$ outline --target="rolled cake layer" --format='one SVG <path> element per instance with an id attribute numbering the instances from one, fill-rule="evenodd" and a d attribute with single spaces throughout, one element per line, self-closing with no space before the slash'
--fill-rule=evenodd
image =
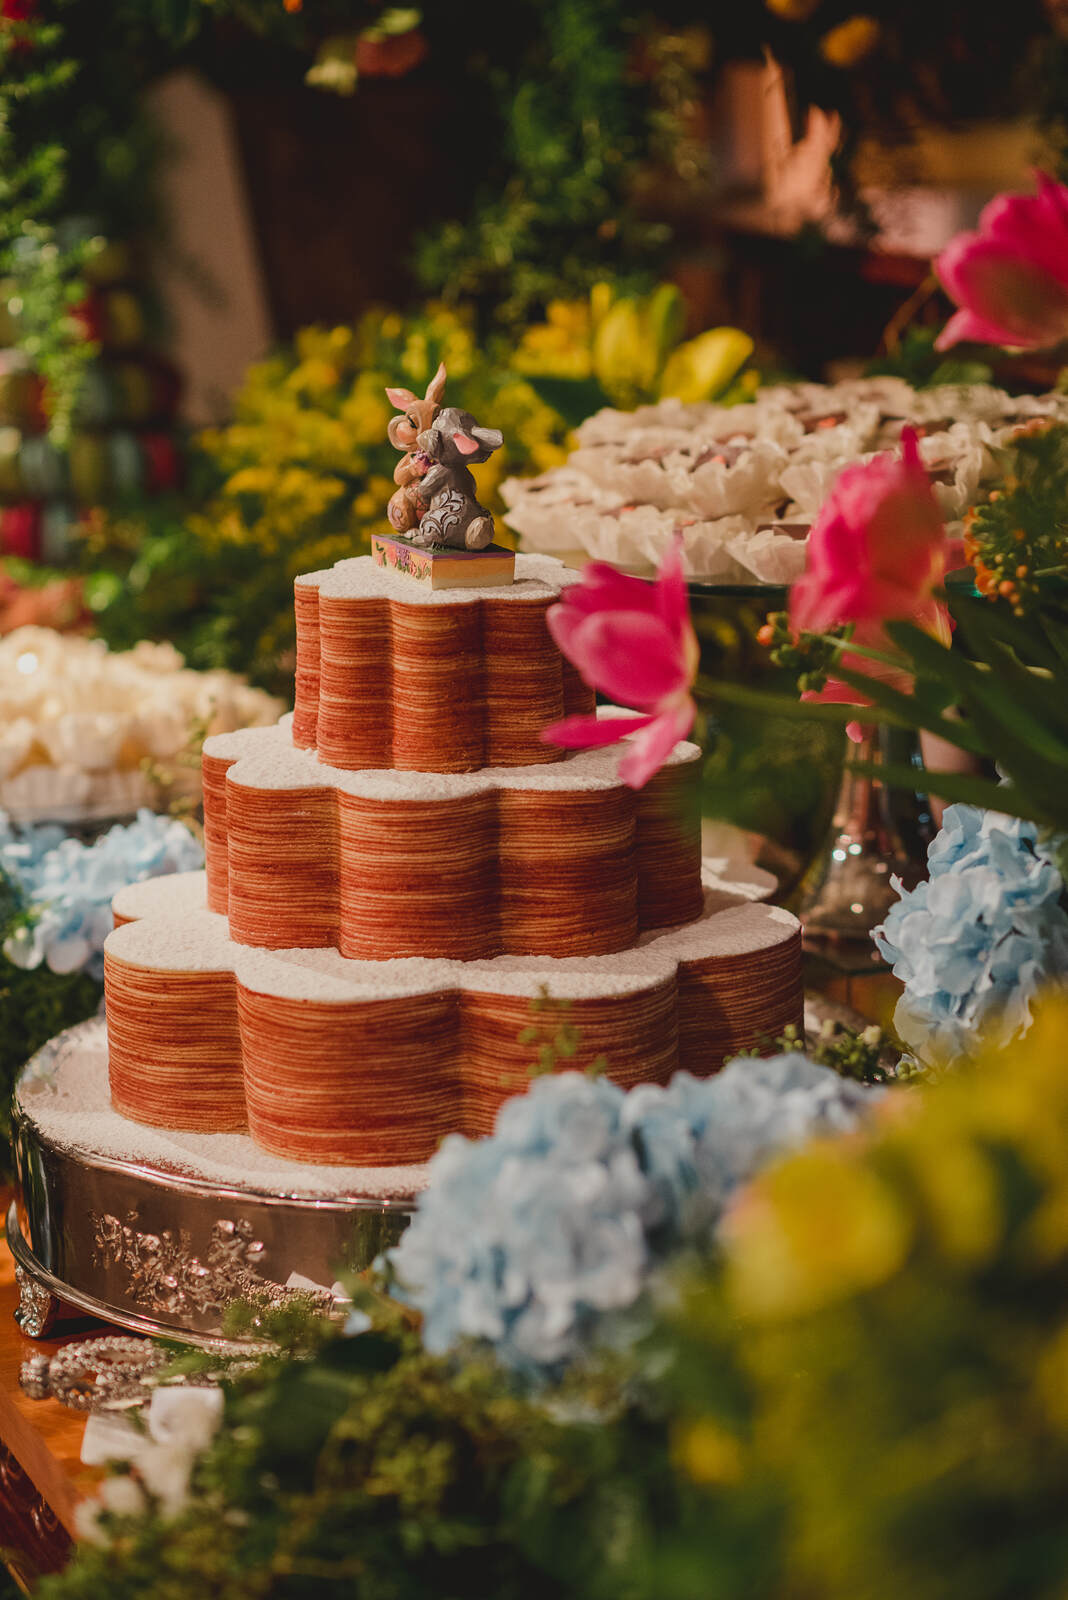
<path id="1" fill-rule="evenodd" d="M 619 781 L 617 748 L 568 754 L 562 762 L 465 774 L 433 774 L 368 770 L 354 773 L 327 766 L 311 751 L 294 750 L 286 718 L 278 727 L 212 738 L 204 746 L 205 837 L 210 909 L 228 917 L 231 937 L 238 943 L 277 949 L 335 946 L 350 959 L 379 960 L 410 956 L 482 961 L 503 953 L 585 956 L 627 949 L 643 931 L 696 919 L 702 912 L 699 805 L 700 750 L 685 741 L 642 791 L 634 791 Z"/>
<path id="2" fill-rule="evenodd" d="M 188 906 L 192 887 L 164 878 L 118 897 L 116 914 L 131 918 L 110 935 L 104 951 L 113 1103 L 136 1122 L 203 1131 L 235 1125 L 240 1102 L 253 1140 L 275 1155 L 323 1164 L 390 1165 L 426 1160 L 445 1133 L 487 1133 L 503 1100 L 527 1086 L 538 1042 L 550 1041 L 563 1020 L 580 1032 L 578 1067 L 605 1055 L 609 1077 L 625 1086 L 644 1081 L 665 1082 L 680 1066 L 702 1077 L 719 1069 L 725 1059 L 801 1020 L 800 924 L 784 910 L 733 898 L 725 886 L 710 890 L 700 920 L 646 937 L 634 950 L 594 957 L 503 956 L 487 961 L 420 960 L 352 961 L 332 949 L 271 950 L 237 945 L 227 937 L 225 918 L 207 911 L 169 912 L 173 898 Z M 532 1024 L 540 1031 L 537 1043 L 519 1039 Z M 531 1010 L 541 994 L 549 1003 Z"/>
<path id="3" fill-rule="evenodd" d="M 549 556 L 517 556 L 515 582 L 509 587 L 432 591 L 365 557 L 340 562 L 333 568 L 296 579 L 297 668 L 292 740 L 299 749 L 316 749 L 323 761 L 338 769 L 390 768 L 428 772 L 467 772 L 489 767 L 543 764 L 564 756 L 539 740 L 540 729 L 566 715 L 592 712 L 595 697 L 552 642 L 544 614 L 577 575 Z"/>

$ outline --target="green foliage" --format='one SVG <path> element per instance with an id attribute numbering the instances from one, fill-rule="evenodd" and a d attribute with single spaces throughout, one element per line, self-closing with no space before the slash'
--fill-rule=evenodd
<path id="1" fill-rule="evenodd" d="M 6 315 L 20 344 L 48 384 L 52 401 L 51 426 L 58 442 L 66 442 L 80 378 L 95 351 L 70 313 L 85 292 L 80 273 L 89 246 L 80 242 L 61 248 L 53 225 L 69 191 L 68 152 L 55 134 L 55 122 L 77 76 L 78 63 L 66 54 L 64 29 L 54 22 L 28 21 L 0 26 L 0 268 Z M 24 125 L 40 107 L 49 121 L 48 133 L 25 136 Z"/>
<path id="2" fill-rule="evenodd" d="M 863 648 L 849 641 L 849 631 L 830 642 L 858 663 L 847 667 L 840 658 L 831 664 L 834 677 L 857 691 L 867 721 L 926 730 L 1005 774 L 1004 783 L 982 776 L 901 765 L 852 763 L 854 770 L 914 791 L 920 786 L 941 798 L 989 808 L 1038 822 L 1059 836 L 1068 831 L 1068 613 L 1045 606 L 1026 621 L 979 598 L 953 592 L 950 597 L 960 648 L 945 645 L 909 622 L 888 622 L 886 632 L 896 658 Z M 769 710 L 826 723 L 846 723 L 857 718 L 856 704 L 791 703 L 767 691 L 719 679 L 708 686 L 711 695 L 748 710 Z M 909 694 L 858 669 L 865 660 L 890 663 L 914 681 Z"/>
<path id="3" fill-rule="evenodd" d="M 649 288 L 671 238 L 668 227 L 641 219 L 629 201 L 637 165 L 649 148 L 651 105 L 628 61 L 632 12 L 623 0 L 516 0 L 496 26 L 511 31 L 512 40 L 493 40 L 484 72 L 503 129 L 485 186 L 470 220 L 449 222 L 425 239 L 415 260 L 420 278 L 429 291 L 456 299 L 476 299 L 493 306 L 506 325 L 520 325 L 552 298 L 585 295 L 598 280 L 611 276 L 630 292 Z"/>
<path id="4" fill-rule="evenodd" d="M 798 691 L 802 693 L 817 693 L 825 687 L 828 677 L 841 655 L 841 646 L 848 637 L 847 630 L 838 630 L 829 634 L 820 634 L 807 631 L 796 633 L 792 630 L 788 612 L 770 612 L 758 638 L 770 651 L 772 661 L 796 677 Z"/>
<path id="5" fill-rule="evenodd" d="M 46 968 L 21 970 L 0 954 L 0 1177 L 7 1181 L 11 1176 L 9 1099 L 18 1073 L 31 1055 L 55 1035 L 92 1015 L 98 1010 L 103 986 L 83 973 L 56 975 Z M 5 938 L 11 924 L 6 924 L 1 935 Z M 0 906 L 0 924 L 3 920 L 3 910 Z"/>
<path id="6" fill-rule="evenodd" d="M 691 612 L 702 655 L 695 694 L 707 729 L 699 736 L 706 753 L 702 774 L 701 801 L 704 814 L 765 838 L 762 860 L 778 875 L 783 894 L 791 891 L 824 841 L 830 822 L 840 777 L 844 735 L 840 725 L 817 726 L 797 721 L 791 671 L 771 664 L 760 642 L 767 605 L 785 594 L 763 588 L 746 597 L 726 597 L 697 592 L 691 597 Z M 757 695 L 756 710 L 719 692 L 723 681 Z"/>
<path id="7" fill-rule="evenodd" d="M 977 589 L 990 600 L 1012 610 L 1017 617 L 1053 609 L 1061 626 L 1068 617 L 1068 425 L 1041 422 L 1028 425 L 1002 453 L 1003 484 L 988 501 L 973 508 L 966 521 L 965 550 L 975 569 Z"/>
<path id="8" fill-rule="evenodd" d="M 803 1053 L 818 1064 L 829 1067 L 844 1077 L 870 1084 L 883 1084 L 891 1080 L 884 1058 L 888 1042 L 879 1027 L 872 1025 L 859 1032 L 829 1019 L 823 1022 L 814 1042 L 807 1042 L 802 1029 L 794 1025 L 787 1026 L 781 1034 L 771 1039 L 762 1039 L 760 1049 L 741 1053 L 755 1056 L 773 1049 L 783 1053 Z"/>
<path id="9" fill-rule="evenodd" d="M 538 1470 L 553 1472 L 548 1447 L 555 1430 L 546 1417 L 508 1392 L 492 1369 L 474 1363 L 458 1370 L 421 1352 L 414 1334 L 397 1327 L 351 1339 L 331 1339 L 312 1361 L 269 1361 L 233 1386 L 228 1397 L 226 1432 L 199 1467 L 191 1508 L 175 1521 L 115 1524 L 116 1544 L 108 1550 L 86 1549 L 65 1576 L 41 1585 L 45 1597 L 97 1596 L 106 1588 L 114 1600 L 209 1593 L 225 1597 L 286 1596 L 288 1600 L 360 1594 L 372 1600 L 422 1600 L 426 1597 L 538 1597 L 570 1593 L 510 1536 L 513 1479 L 522 1466 L 530 1500 L 565 1496 L 574 1489 L 537 1484 Z"/>
<path id="10" fill-rule="evenodd" d="M 994 369 L 981 356 L 978 346 L 974 355 L 961 355 L 959 347 L 947 356 L 935 349 L 935 342 L 940 329 L 914 325 L 907 329 L 895 350 L 873 360 L 864 368 L 867 376 L 898 376 L 917 389 L 946 385 L 959 385 L 992 382 Z"/>
<path id="11" fill-rule="evenodd" d="M 583 1063 L 580 1056 L 581 1030 L 567 1020 L 572 1005 L 570 1000 L 552 996 L 547 985 L 541 985 L 530 1006 L 534 1021 L 519 1033 L 518 1043 L 535 1048 L 535 1055 L 530 1069 L 532 1077 L 567 1069 L 582 1070 L 592 1077 L 607 1070 L 608 1063 L 605 1054 L 599 1054 Z"/>
<path id="12" fill-rule="evenodd" d="M 12 964 L 0 950 L 0 1178 L 7 1181 L 11 1174 L 10 1135 L 10 1097 L 19 1072 L 31 1056 L 58 1033 L 90 1017 L 98 1010 L 103 986 L 83 972 L 56 974 L 45 966 L 27 970 Z M 26 921 L 27 911 L 18 887 L 0 869 L 0 946 Z"/>

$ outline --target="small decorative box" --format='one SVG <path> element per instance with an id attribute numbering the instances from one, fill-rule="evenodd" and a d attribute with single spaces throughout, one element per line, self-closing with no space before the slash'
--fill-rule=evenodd
<path id="1" fill-rule="evenodd" d="M 405 574 L 433 589 L 480 588 L 509 585 L 514 581 L 515 552 L 494 544 L 478 550 L 420 547 L 399 536 L 373 535 L 371 543 L 372 557 L 376 564 Z"/>

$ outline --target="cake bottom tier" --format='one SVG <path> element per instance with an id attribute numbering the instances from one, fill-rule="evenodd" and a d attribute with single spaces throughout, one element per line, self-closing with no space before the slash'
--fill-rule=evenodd
<path id="1" fill-rule="evenodd" d="M 565 958 L 504 956 L 481 963 L 408 958 L 374 962 L 348 960 L 331 949 L 268 950 L 232 944 L 225 917 L 197 908 L 203 890 L 196 877 L 155 879 L 116 904 L 123 922 L 106 940 L 105 973 L 111 1103 L 124 1116 L 156 1127 L 211 1132 L 245 1129 L 260 1148 L 288 1159 L 321 1164 L 388 1166 L 426 1161 L 446 1133 L 488 1134 L 502 1101 L 526 1088 L 538 1059 L 562 1067 L 601 1068 L 623 1088 L 642 1082 L 666 1083 L 679 1068 L 707 1077 L 732 1056 L 802 1021 L 801 927 L 792 914 L 745 898 L 752 889 L 709 886 L 703 917 L 613 955 Z"/>
<path id="2" fill-rule="evenodd" d="M 428 1174 L 423 1166 L 366 1169 L 298 1164 L 267 1155 L 242 1134 L 175 1132 L 135 1125 L 108 1105 L 108 1055 L 104 1021 L 95 1017 L 57 1037 L 39 1051 L 19 1077 L 11 1113 L 17 1179 L 15 1215 L 8 1227 L 9 1244 L 31 1281 L 63 1303 L 138 1331 L 213 1346 L 225 1336 L 227 1307 L 236 1299 L 281 1306 L 311 1290 L 324 1310 L 332 1303 L 330 1288 L 340 1271 L 359 1272 L 399 1239 Z M 33 1336 L 49 1333 L 45 1322 Z"/>

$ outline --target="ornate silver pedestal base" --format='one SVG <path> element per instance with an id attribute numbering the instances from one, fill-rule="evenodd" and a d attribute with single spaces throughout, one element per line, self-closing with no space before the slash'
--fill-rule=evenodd
<path id="1" fill-rule="evenodd" d="M 19 1293 L 19 1304 L 14 1314 L 14 1318 L 21 1331 L 29 1338 L 38 1339 L 46 1337 L 53 1327 L 59 1307 L 59 1302 L 20 1262 L 20 1255 L 12 1244 L 12 1251 L 16 1259 L 15 1277 Z M 8 1214 L 7 1229 L 9 1239 L 18 1236 L 17 1210 L 13 1202 Z"/>
<path id="2" fill-rule="evenodd" d="M 185 1171 L 137 1158 L 138 1144 L 157 1149 L 160 1136 L 117 1117 L 108 1110 L 104 1026 L 94 1018 L 54 1040 L 23 1070 L 12 1109 L 17 1191 L 8 1219 L 8 1240 L 16 1261 L 21 1297 L 16 1319 L 30 1338 L 46 1336 L 62 1304 L 139 1332 L 212 1348 L 240 1346 L 222 1331 L 226 1307 L 236 1300 L 276 1303 L 319 1289 L 325 1306 L 339 1271 L 361 1271 L 399 1238 L 409 1218 L 421 1174 L 415 1169 L 398 1170 L 395 1195 L 384 1193 L 383 1174 L 366 1173 L 368 1193 L 359 1193 L 359 1173 L 292 1167 L 284 1187 L 279 1173 L 264 1173 L 262 1157 L 243 1136 L 184 1136 L 174 1144 Z M 131 1154 L 115 1154 L 116 1125 Z M 210 1180 L 196 1172 L 197 1164 L 214 1172 Z M 92 1113 L 78 1111 L 85 1102 L 95 1105 Z"/>

